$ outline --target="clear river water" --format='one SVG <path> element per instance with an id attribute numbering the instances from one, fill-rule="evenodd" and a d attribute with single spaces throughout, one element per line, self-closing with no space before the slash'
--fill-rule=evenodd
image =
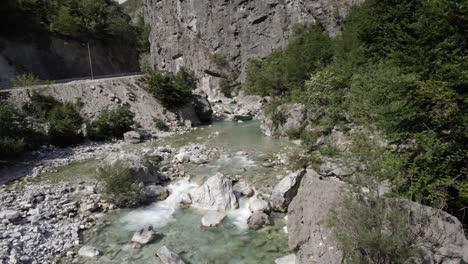
<path id="1" fill-rule="evenodd" d="M 180 255 L 186 263 L 207 264 L 236 264 L 273 263 L 274 259 L 288 254 L 287 235 L 284 231 L 284 215 L 275 215 L 273 219 L 274 224 L 256 231 L 248 229 L 246 222 L 250 214 L 248 207 L 251 198 L 241 198 L 239 209 L 228 211 L 228 216 L 222 228 L 208 230 L 201 227 L 200 222 L 204 212 L 199 210 L 179 208 L 180 195 L 202 183 L 204 179 L 219 173 L 233 176 L 238 175 L 257 188 L 267 192 L 289 171 L 285 165 L 269 166 L 261 166 L 269 159 L 279 154 L 285 155 L 293 153 L 298 147 L 290 141 L 263 136 L 260 130 L 258 122 L 219 122 L 209 126 L 198 128 L 190 132 L 135 146 L 128 146 L 130 151 L 146 151 L 162 146 L 180 147 L 192 143 L 198 143 L 220 149 L 220 156 L 203 165 L 186 164 L 184 169 L 189 176 L 173 181 L 168 187 L 171 195 L 165 200 L 143 208 L 122 210 L 105 217 L 102 223 L 83 233 L 83 244 L 95 246 L 102 251 L 103 255 L 94 260 L 80 259 L 80 263 L 130 263 L 135 264 L 158 263 L 155 254 L 157 249 L 164 245 Z M 132 248 L 129 242 L 134 232 L 148 223 L 164 236 L 150 244 L 138 249 Z M 247 152 L 247 155 L 238 155 L 239 151 Z"/>

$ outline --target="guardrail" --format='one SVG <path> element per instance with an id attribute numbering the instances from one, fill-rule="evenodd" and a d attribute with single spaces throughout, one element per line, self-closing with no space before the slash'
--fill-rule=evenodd
<path id="1" fill-rule="evenodd" d="M 91 80 L 89 81 L 95 80 L 108 79 L 124 77 L 135 76 L 141 75 L 144 73 L 140 72 L 131 72 L 129 73 L 125 73 L 113 74 L 94 76 L 94 79 L 90 76 L 64 79 L 54 80 L 44 80 L 39 82 L 39 84 L 33 86 L 23 87 L 14 87 L 6 89 L 0 89 L 0 93 L 8 92 L 20 89 L 32 88 L 36 86 L 41 87 L 45 85 L 63 84 L 75 81 L 86 80 Z"/>

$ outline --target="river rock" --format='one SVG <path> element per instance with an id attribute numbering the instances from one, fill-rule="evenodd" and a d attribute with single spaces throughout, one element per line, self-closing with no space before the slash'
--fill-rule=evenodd
<path id="1" fill-rule="evenodd" d="M 198 95 L 194 95 L 193 98 L 192 102 L 195 112 L 202 123 L 208 123 L 212 121 L 212 119 L 213 111 L 210 102 L 206 99 L 208 98 Z"/>
<path id="2" fill-rule="evenodd" d="M 192 207 L 197 208 L 209 210 L 219 211 L 223 212 L 230 209 L 234 209 L 238 208 L 238 203 L 236 197 L 233 192 L 232 181 L 222 174 L 219 173 L 214 176 L 210 177 L 204 184 L 197 188 L 190 191 L 189 194 L 191 198 L 192 202 Z"/>
<path id="3" fill-rule="evenodd" d="M 169 195 L 168 189 L 164 187 L 159 185 L 150 185 L 146 186 L 141 189 L 141 193 L 143 194 L 147 201 L 158 201 L 165 200 Z"/>
<path id="4" fill-rule="evenodd" d="M 248 184 L 243 181 L 239 181 L 233 185 L 233 191 L 239 195 L 241 195 L 247 197 L 251 197 L 254 195 L 254 191 Z"/>
<path id="5" fill-rule="evenodd" d="M 80 248 L 78 252 L 78 255 L 84 257 L 93 258 L 99 256 L 100 253 L 98 249 L 94 247 L 90 246 L 84 246 Z"/>
<path id="6" fill-rule="evenodd" d="M 287 209 L 290 203 L 296 194 L 300 184 L 301 180 L 304 175 L 306 171 L 304 170 L 300 170 L 286 176 L 274 187 L 271 199 L 272 203 L 273 209 L 284 213 Z"/>
<path id="7" fill-rule="evenodd" d="M 250 228 L 257 229 L 262 227 L 266 225 L 270 225 L 271 223 L 269 215 L 261 211 L 256 211 L 248 218 L 247 223 Z"/>
<path id="8" fill-rule="evenodd" d="M 146 184 L 152 184 L 157 183 L 160 181 L 158 173 L 157 164 L 148 159 L 143 155 L 132 153 L 110 153 L 105 160 L 105 164 L 109 166 L 113 166 L 120 163 L 127 167 L 130 171 L 131 176 L 137 181 Z"/>
<path id="9" fill-rule="evenodd" d="M 138 132 L 136 131 L 130 131 L 123 134 L 124 138 L 124 141 L 131 144 L 136 144 L 141 143 L 142 139 L 142 135 Z"/>
<path id="10" fill-rule="evenodd" d="M 289 255 L 279 258 L 275 260 L 275 264 L 296 264 L 296 255 L 292 254 L 290 255 Z"/>
<path id="11" fill-rule="evenodd" d="M 144 227 L 135 232 L 131 239 L 131 242 L 134 243 L 141 245 L 145 245 L 152 242 L 155 238 L 157 234 L 154 231 L 152 226 L 150 225 L 145 227 Z"/>
<path id="12" fill-rule="evenodd" d="M 162 262 L 164 264 L 185 264 L 185 263 L 181 258 L 181 257 L 172 251 L 170 250 L 165 246 L 163 246 L 157 250 L 156 254 Z"/>
<path id="13" fill-rule="evenodd" d="M 261 128 L 264 133 L 269 136 L 276 136 L 287 137 L 289 131 L 296 130 L 302 127 L 306 121 L 307 117 L 307 109 L 305 105 L 297 103 L 294 104 L 287 104 L 281 105 L 275 109 L 273 114 L 269 113 L 262 112 L 259 116 L 261 123 Z M 280 116 L 281 120 L 277 120 Z"/>
<path id="14" fill-rule="evenodd" d="M 0 212 L 0 219 L 4 219 L 13 220 L 18 219 L 16 218 L 20 217 L 20 212 L 16 210 L 5 210 Z"/>
<path id="15" fill-rule="evenodd" d="M 269 202 L 262 199 L 256 199 L 252 201 L 251 201 L 249 205 L 249 210 L 253 213 L 257 211 L 268 213 L 271 209 Z"/>
<path id="16" fill-rule="evenodd" d="M 209 211 L 203 216 L 201 220 L 202 226 L 207 227 L 217 227 L 221 225 L 226 217 L 226 214 L 224 213 L 219 212 L 215 211 Z"/>

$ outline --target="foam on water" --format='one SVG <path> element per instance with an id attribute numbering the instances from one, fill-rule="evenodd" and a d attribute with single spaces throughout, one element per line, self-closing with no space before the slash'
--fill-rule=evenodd
<path id="1" fill-rule="evenodd" d="M 160 228 L 175 220 L 173 217 L 174 212 L 178 209 L 182 194 L 189 192 L 192 189 L 197 187 L 198 185 L 192 183 L 187 179 L 182 179 L 171 184 L 167 187 L 170 194 L 166 200 L 155 203 L 147 207 L 141 209 L 133 210 L 124 215 L 120 220 L 124 229 L 130 231 L 134 231 L 143 226 L 151 224 L 156 228 Z"/>

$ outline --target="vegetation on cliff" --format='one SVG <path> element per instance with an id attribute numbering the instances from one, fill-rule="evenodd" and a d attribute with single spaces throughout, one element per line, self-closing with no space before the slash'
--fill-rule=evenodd
<path id="1" fill-rule="evenodd" d="M 286 49 L 277 51 L 263 61 L 254 61 L 250 64 L 244 89 L 250 94 L 281 96 L 283 102 L 301 102 L 318 113 L 314 124 L 319 124 L 325 134 L 338 125 L 351 123 L 363 126 L 375 127 L 386 132 L 386 138 L 392 143 L 401 147 L 396 150 L 384 152 L 383 159 L 388 167 L 384 168 L 398 173 L 386 176 L 396 194 L 445 210 L 463 220 L 468 200 L 467 138 L 466 134 L 468 75 L 468 54 L 467 50 L 468 22 L 468 3 L 456 1 L 420 1 L 369 0 L 352 11 L 346 22 L 342 33 L 334 39 L 329 39 L 315 26 L 295 33 Z M 296 137 L 317 139 L 305 131 L 297 131 Z"/>

